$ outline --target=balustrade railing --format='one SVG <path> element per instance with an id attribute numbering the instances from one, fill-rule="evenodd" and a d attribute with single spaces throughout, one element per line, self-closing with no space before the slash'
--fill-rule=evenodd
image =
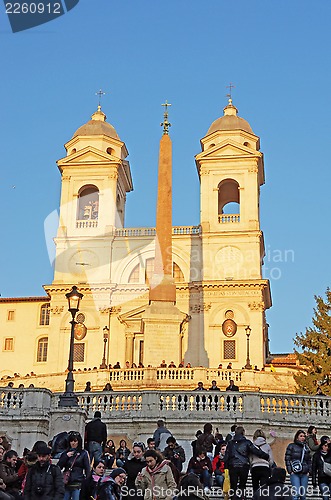
<path id="1" fill-rule="evenodd" d="M 152 236 L 156 236 L 156 228 L 148 228 L 145 227 L 141 228 L 121 228 L 115 229 L 115 236 L 124 237 L 133 237 Z M 201 226 L 176 226 L 172 228 L 172 235 L 196 235 L 200 234 L 201 230 Z"/>
<path id="2" fill-rule="evenodd" d="M 98 227 L 98 220 L 94 219 L 95 220 L 88 219 L 86 220 L 77 220 L 76 223 L 76 228 L 82 229 L 83 228 L 94 228 Z"/>
<path id="3" fill-rule="evenodd" d="M 159 380 L 194 380 L 194 369 L 176 368 L 158 368 L 156 371 L 156 379 Z"/>
<path id="4" fill-rule="evenodd" d="M 260 409 L 262 414 L 266 413 L 270 414 L 299 415 L 311 415 L 315 416 L 318 415 L 327 417 L 331 415 L 331 405 L 328 398 L 319 398 L 306 396 L 286 395 L 279 395 L 275 396 L 265 395 L 260 397 Z"/>
<path id="5" fill-rule="evenodd" d="M 16 410 L 21 408 L 23 403 L 24 397 L 24 393 L 23 391 L 19 391 L 8 389 L 9 390 L 3 389 L 1 390 L 0 391 L 0 409 L 12 409 Z"/>
<path id="6" fill-rule="evenodd" d="M 238 214 L 222 214 L 218 216 L 218 222 L 221 223 L 239 223 L 240 221 L 240 215 Z"/>

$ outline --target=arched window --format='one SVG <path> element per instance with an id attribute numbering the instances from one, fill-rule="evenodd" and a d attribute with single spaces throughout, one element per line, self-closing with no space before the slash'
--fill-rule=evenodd
<path id="1" fill-rule="evenodd" d="M 128 282 L 131 283 L 139 283 L 140 273 L 140 266 L 141 265 L 137 264 L 130 274 Z"/>
<path id="2" fill-rule="evenodd" d="M 48 343 L 48 337 L 43 337 L 38 340 L 37 354 L 37 362 L 45 362 L 47 361 Z"/>
<path id="3" fill-rule="evenodd" d="M 182 271 L 178 265 L 174 262 L 173 263 L 173 273 L 174 281 L 177 282 L 184 282 L 184 276 Z"/>
<path id="4" fill-rule="evenodd" d="M 153 258 L 149 258 L 151 259 L 146 259 L 145 264 L 145 282 L 148 286 L 152 278 L 154 271 L 154 263 L 155 259 Z"/>
<path id="5" fill-rule="evenodd" d="M 233 213 L 239 213 L 239 206 L 240 202 L 239 193 L 239 186 L 238 182 L 232 179 L 224 179 L 218 186 L 218 214 L 229 213 L 227 205 L 231 204 L 231 209 L 234 209 L 236 207 L 237 212 L 230 212 Z"/>
<path id="6" fill-rule="evenodd" d="M 39 323 L 42 327 L 43 326 L 49 325 L 50 317 L 50 305 L 48 302 L 47 304 L 43 304 L 40 309 L 40 319 Z"/>
<path id="7" fill-rule="evenodd" d="M 219 222 L 223 223 L 232 222 L 240 222 L 240 195 L 239 186 L 238 182 L 233 179 L 226 179 L 219 183 L 218 188 L 218 216 Z"/>
<path id="8" fill-rule="evenodd" d="M 97 220 L 99 211 L 99 191 L 97 187 L 93 186 L 84 186 L 79 192 L 78 197 L 78 201 L 77 220 Z"/>

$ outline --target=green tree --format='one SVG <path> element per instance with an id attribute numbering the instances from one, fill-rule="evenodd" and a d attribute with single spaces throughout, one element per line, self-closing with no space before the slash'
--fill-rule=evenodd
<path id="1" fill-rule="evenodd" d="M 300 364 L 304 369 L 293 377 L 298 385 L 298 393 L 315 394 L 319 384 L 324 394 L 331 395 L 331 291 L 327 287 L 325 300 L 320 296 L 314 296 L 316 303 L 312 320 L 313 327 L 306 328 L 306 333 L 296 334 L 294 342 L 298 348 L 295 352 L 298 358 Z"/>

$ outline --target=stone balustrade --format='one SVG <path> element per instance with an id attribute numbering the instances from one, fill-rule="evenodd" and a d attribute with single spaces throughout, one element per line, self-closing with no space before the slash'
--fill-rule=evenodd
<path id="1" fill-rule="evenodd" d="M 141 227 L 143 228 L 121 228 L 115 229 L 115 236 L 124 237 L 133 237 L 152 236 L 156 236 L 156 228 Z M 172 229 L 172 235 L 199 235 L 201 232 L 201 226 L 174 226 Z"/>
<path id="2" fill-rule="evenodd" d="M 216 381 L 221 390 L 225 390 L 232 378 L 243 392 L 249 391 L 254 392 L 262 391 L 272 394 L 283 392 L 285 386 L 288 393 L 295 393 L 296 387 L 292 372 L 284 368 L 277 368 L 277 373 L 271 373 L 267 367 L 265 371 L 224 369 L 200 367 L 188 368 L 170 368 L 148 367 L 146 368 L 118 369 L 102 369 L 98 368 L 85 370 L 78 370 L 74 371 L 75 387 L 78 392 L 84 390 L 87 381 L 89 381 L 94 391 L 102 390 L 107 382 L 111 383 L 113 389 L 117 391 L 146 390 L 193 390 L 201 380 L 206 388 L 210 387 L 212 379 Z M 13 381 L 16 387 L 21 383 L 25 385 L 30 384 L 32 380 L 35 387 L 48 388 L 53 392 L 58 392 L 64 389 L 64 383 L 66 376 L 65 372 L 54 373 L 50 378 L 48 374 L 42 374 L 26 377 L 16 377 Z"/>
<path id="3" fill-rule="evenodd" d="M 96 219 L 89 219 L 85 220 L 77 220 L 76 223 L 76 228 L 82 229 L 87 228 L 94 228 L 98 227 L 98 220 Z"/>
<path id="4" fill-rule="evenodd" d="M 236 223 L 240 222 L 240 215 L 238 214 L 222 214 L 218 216 L 218 222 L 221 223 Z"/>
<path id="5" fill-rule="evenodd" d="M 167 390 L 141 391 L 77 392 L 78 408 L 58 408 L 59 393 L 52 393 L 46 389 L 26 389 L 18 390 L 7 388 L 0 388 L 0 433 L 6 434 L 13 442 L 13 448 L 20 450 L 31 445 L 38 439 L 47 440 L 59 431 L 76 429 L 83 433 L 86 420 L 92 418 L 96 410 L 101 411 L 103 420 L 107 423 L 110 435 L 127 435 L 129 439 L 147 438 L 155 428 L 155 423 L 159 418 L 163 418 L 176 435 L 183 439 L 192 439 L 197 429 L 206 422 L 210 422 L 222 429 L 229 429 L 234 422 L 242 423 L 250 436 L 257 427 L 275 430 L 280 438 L 289 441 L 299 427 L 305 429 L 311 424 L 318 426 L 320 435 L 328 433 L 328 423 L 331 413 L 331 399 L 327 397 L 308 396 L 288 394 L 275 394 L 243 392 Z"/>

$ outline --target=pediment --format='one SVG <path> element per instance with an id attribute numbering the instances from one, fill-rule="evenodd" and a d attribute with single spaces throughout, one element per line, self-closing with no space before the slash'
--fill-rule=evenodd
<path id="1" fill-rule="evenodd" d="M 136 321 L 140 322 L 145 311 L 148 305 L 147 303 L 146 305 L 142 306 L 139 307 L 122 314 L 118 316 L 119 321 L 125 323 L 131 323 Z"/>
<path id="2" fill-rule="evenodd" d="M 57 161 L 58 165 L 67 165 L 81 163 L 100 163 L 104 164 L 106 162 L 110 163 L 114 162 L 118 162 L 118 158 L 107 153 L 90 146 L 88 146 L 80 150 Z"/>
<path id="3" fill-rule="evenodd" d="M 245 157 L 259 157 L 263 155 L 260 152 L 252 149 L 236 142 L 227 140 L 217 144 L 214 146 L 200 153 L 196 156 L 196 160 L 205 159 L 216 159 L 226 157 L 234 157 L 238 156 Z"/>

